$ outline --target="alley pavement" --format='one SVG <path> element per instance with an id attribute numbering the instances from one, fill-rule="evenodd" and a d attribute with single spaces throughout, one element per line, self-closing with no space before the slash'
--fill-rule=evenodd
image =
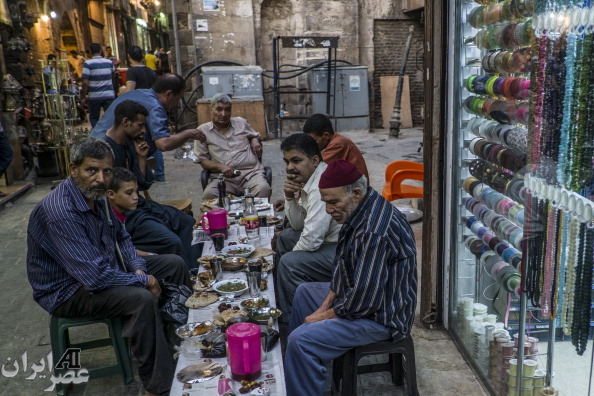
<path id="1" fill-rule="evenodd" d="M 33 301 L 31 289 L 26 277 L 26 232 L 29 214 L 37 203 L 50 191 L 51 184 L 37 185 L 25 195 L 0 211 L 0 281 L 2 302 L 0 309 L 0 332 L 2 339 L 0 346 L 0 395 L 19 396 L 48 395 L 52 385 L 48 368 L 41 369 L 41 361 L 47 366 L 47 357 L 50 352 L 49 333 L 49 315 Z M 485 394 L 476 378 L 459 353 L 445 331 L 428 330 L 416 325 L 413 331 L 416 353 L 417 377 L 421 395 L 481 395 Z M 421 129 L 402 130 L 399 139 L 389 137 L 386 130 L 376 130 L 372 133 L 360 131 L 345 132 L 360 148 L 367 162 L 372 187 L 381 190 L 383 184 L 385 167 L 389 162 L 402 159 L 422 162 L 422 154 L 418 150 L 422 135 Z M 157 183 L 151 188 L 151 197 L 157 201 L 186 198 L 192 199 L 196 216 L 202 192 L 199 179 L 201 167 L 188 160 L 177 160 L 171 152 L 165 154 L 166 181 Z M 141 395 L 143 391 L 137 377 L 135 383 L 125 386 L 120 376 L 92 380 L 86 384 L 77 385 L 71 390 L 71 395 L 97 396 L 106 394 L 127 396 Z M 359 375 L 358 394 L 380 396 L 403 395 L 403 389 L 392 385 L 389 373 Z M 273 169 L 273 200 L 281 198 L 284 167 L 279 147 L 280 139 L 265 141 L 263 163 Z M 87 368 L 103 366 L 116 360 L 110 347 L 81 353 L 81 366 Z M 71 339 L 75 342 L 107 336 L 107 332 L 102 325 L 73 329 Z M 421 240 L 421 222 L 413 225 L 419 252 Z"/>

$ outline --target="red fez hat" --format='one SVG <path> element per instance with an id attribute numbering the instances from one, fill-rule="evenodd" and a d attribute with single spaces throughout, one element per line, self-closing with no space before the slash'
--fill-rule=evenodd
<path id="1" fill-rule="evenodd" d="M 322 189 L 345 186 L 355 183 L 363 174 L 350 162 L 343 160 L 338 160 L 328 164 L 326 169 L 322 174 L 319 183 L 319 188 Z"/>

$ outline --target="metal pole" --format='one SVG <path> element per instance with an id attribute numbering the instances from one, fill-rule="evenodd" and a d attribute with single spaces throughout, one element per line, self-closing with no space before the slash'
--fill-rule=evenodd
<path id="1" fill-rule="evenodd" d="M 279 96 L 278 76 L 277 47 L 278 37 L 274 37 L 272 43 L 273 72 L 273 121 L 274 137 L 277 138 L 279 137 L 279 115 L 280 111 Z"/>
<path id="2" fill-rule="evenodd" d="M 400 125 L 401 100 L 403 87 L 403 83 L 407 60 L 409 55 L 411 42 L 414 29 L 414 25 L 409 27 L 409 34 L 406 41 L 404 55 L 401 66 L 399 76 L 394 107 L 392 117 L 389 122 L 390 126 L 390 136 L 399 137 Z"/>
<path id="3" fill-rule="evenodd" d="M 521 382 L 523 374 L 524 349 L 525 331 L 525 326 L 527 306 L 527 298 L 526 294 L 523 289 L 520 295 L 520 313 L 518 338 L 518 350 L 517 365 L 516 388 L 517 394 L 521 396 L 523 395 L 523 391 L 521 386 L 522 382 Z M 522 270 L 523 274 L 522 279 L 526 279 L 525 263 L 522 263 Z"/>
<path id="4" fill-rule="evenodd" d="M 328 48 L 328 56 L 327 77 L 327 87 L 326 108 L 326 112 L 329 116 L 330 114 L 331 96 L 331 86 L 332 80 L 331 82 L 332 64 L 332 48 Z"/>
<path id="5" fill-rule="evenodd" d="M 547 357 L 546 380 L 546 385 L 551 386 L 553 367 L 554 344 L 555 338 L 555 319 L 550 319 L 549 322 L 548 336 L 549 336 L 548 344 Z"/>
<path id="6" fill-rule="evenodd" d="M 174 42 L 175 50 L 176 72 L 178 75 L 182 75 L 181 56 L 181 52 L 178 33 L 178 23 L 175 5 L 175 0 L 171 0 L 171 6 L 172 20 L 173 28 Z"/>

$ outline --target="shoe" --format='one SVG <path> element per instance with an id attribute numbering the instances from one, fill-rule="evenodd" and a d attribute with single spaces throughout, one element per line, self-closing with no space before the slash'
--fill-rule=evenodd
<path id="1" fill-rule="evenodd" d="M 165 182 L 165 177 L 163 176 L 156 177 L 155 175 L 154 180 L 154 181 L 159 182 Z"/>

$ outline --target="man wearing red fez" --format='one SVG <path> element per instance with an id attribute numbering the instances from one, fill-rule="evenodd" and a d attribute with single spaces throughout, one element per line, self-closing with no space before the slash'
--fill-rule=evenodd
<path id="1" fill-rule="evenodd" d="M 335 266 L 331 282 L 302 283 L 297 289 L 293 302 L 293 309 L 289 325 L 289 336 L 285 359 L 285 366 L 287 395 L 323 395 L 326 381 L 326 364 L 353 348 L 390 339 L 399 340 L 409 336 L 413 324 L 417 291 L 415 238 L 412 231 L 404 216 L 378 193 L 367 185 L 367 179 L 350 162 L 339 160 L 330 164 L 320 177 L 319 190 L 327 211 L 336 222 L 343 225 L 340 231 L 336 253 Z"/>
<path id="2" fill-rule="evenodd" d="M 322 160 L 316 141 L 304 133 L 295 133 L 286 138 L 281 145 L 285 163 L 287 177 L 283 186 L 285 198 L 285 214 L 291 226 L 279 234 L 276 244 L 276 270 L 275 285 L 278 297 L 278 306 L 284 314 L 281 318 L 286 322 L 290 316 L 291 304 L 296 289 L 302 282 L 315 282 L 330 281 L 333 272 L 336 244 L 340 227 L 326 211 L 324 203 L 321 199 L 318 184 L 321 176 L 327 166 Z"/>

